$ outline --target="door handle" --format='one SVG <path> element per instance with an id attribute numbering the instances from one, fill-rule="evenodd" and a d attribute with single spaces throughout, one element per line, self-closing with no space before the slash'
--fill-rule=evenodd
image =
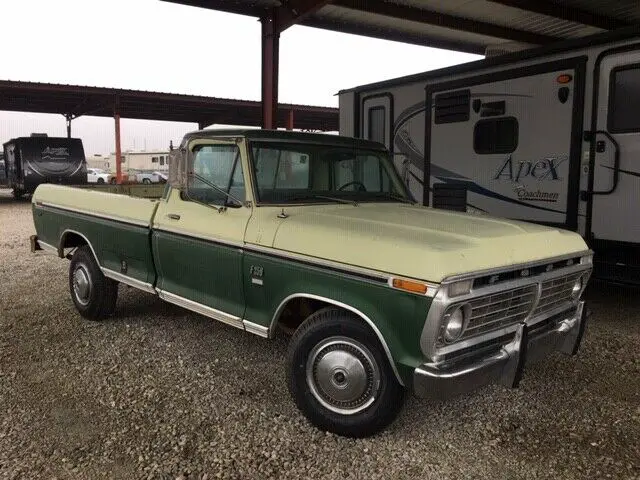
<path id="1" fill-rule="evenodd" d="M 176 214 L 170 213 L 166 215 L 169 219 L 178 220 L 180 219 L 180 215 Z"/>

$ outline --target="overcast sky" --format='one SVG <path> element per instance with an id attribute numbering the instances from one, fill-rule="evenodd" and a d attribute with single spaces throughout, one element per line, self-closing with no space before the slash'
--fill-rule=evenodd
<path id="1" fill-rule="evenodd" d="M 2 36 L 0 79 L 111 87 L 256 100 L 260 100 L 260 25 L 258 19 L 152 0 L 1 0 Z M 474 60 L 480 56 L 435 49 L 293 25 L 281 35 L 279 98 L 281 102 L 338 107 L 337 91 L 344 88 Z M 170 140 L 177 144 L 184 133 L 197 127 L 193 124 L 122 119 L 122 149 L 167 148 Z M 64 116 L 54 115 L 0 112 L 0 138 L 3 143 L 13 137 L 38 132 L 66 136 Z M 114 151 L 113 119 L 82 117 L 73 122 L 72 135 L 82 137 L 87 155 Z"/>

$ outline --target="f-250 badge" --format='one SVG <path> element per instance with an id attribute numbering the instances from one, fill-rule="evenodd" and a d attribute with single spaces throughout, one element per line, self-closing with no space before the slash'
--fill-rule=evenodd
<path id="1" fill-rule="evenodd" d="M 264 270 L 262 266 L 258 266 L 252 265 L 251 264 L 250 269 L 251 280 L 253 284 L 262 285 L 263 285 L 263 278 Z"/>

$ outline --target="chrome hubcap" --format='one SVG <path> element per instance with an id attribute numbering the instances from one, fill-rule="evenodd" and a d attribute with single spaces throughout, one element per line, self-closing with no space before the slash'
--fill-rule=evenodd
<path id="1" fill-rule="evenodd" d="M 82 305 L 87 305 L 89 301 L 91 290 L 91 282 L 90 277 L 85 267 L 81 265 L 75 270 L 73 278 L 73 287 L 76 298 Z"/>
<path id="2" fill-rule="evenodd" d="M 325 407 L 337 413 L 344 414 L 354 414 L 368 407 L 375 399 L 380 386 L 380 372 L 372 354 L 365 346 L 352 339 L 344 337 L 331 337 L 318 344 L 310 353 L 306 369 L 307 383 L 314 397 Z"/>

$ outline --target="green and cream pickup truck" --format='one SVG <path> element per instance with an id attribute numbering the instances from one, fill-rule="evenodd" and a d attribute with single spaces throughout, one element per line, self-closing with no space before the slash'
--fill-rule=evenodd
<path id="1" fill-rule="evenodd" d="M 443 400 L 490 383 L 517 386 L 526 365 L 556 350 L 572 356 L 578 351 L 586 321 L 583 293 L 592 269 L 592 253 L 577 233 L 538 225 L 425 207 L 414 202 L 393 165 L 389 152 L 379 143 L 334 135 L 262 130 L 206 130 L 186 134 L 180 146 L 170 153 L 170 177 L 161 198 L 144 198 L 47 184 L 39 186 L 31 199 L 36 233 L 31 239 L 31 251 L 47 250 L 71 261 L 68 280 L 71 297 L 82 318 L 97 320 L 114 314 L 120 282 L 155 295 L 164 300 L 267 339 L 281 332 L 291 335 L 286 363 L 287 386 L 296 405 L 314 426 L 342 435 L 360 437 L 374 434 L 393 422 L 408 392 L 423 398 Z"/>

